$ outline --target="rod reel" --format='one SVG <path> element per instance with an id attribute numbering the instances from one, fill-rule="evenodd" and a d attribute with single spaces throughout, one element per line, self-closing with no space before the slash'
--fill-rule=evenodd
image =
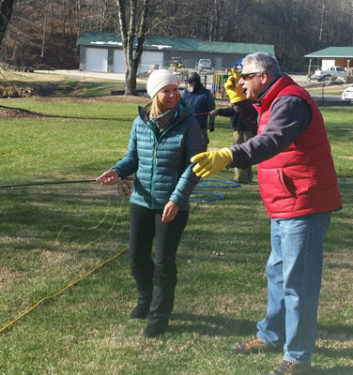
<path id="1" fill-rule="evenodd" d="M 133 189 L 133 179 L 123 179 L 118 182 L 118 190 L 119 194 L 123 197 L 130 197 L 131 194 Z"/>

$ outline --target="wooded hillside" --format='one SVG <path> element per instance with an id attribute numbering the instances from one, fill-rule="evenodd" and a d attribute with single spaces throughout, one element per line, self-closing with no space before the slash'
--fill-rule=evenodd
<path id="1" fill-rule="evenodd" d="M 348 46 L 353 44 L 353 0 L 191 0 L 153 0 L 151 7 L 148 34 L 197 38 L 204 40 L 249 43 L 274 44 L 276 55 L 285 71 L 306 71 L 306 62 L 303 56 L 307 53 L 330 46 Z M 76 41 L 81 34 L 86 31 L 119 32 L 117 5 L 116 0 L 17 0 L 15 4 L 11 21 L 2 45 L 1 58 L 3 62 L 19 67 L 30 66 L 37 68 L 78 68 L 78 53 L 76 49 Z"/>

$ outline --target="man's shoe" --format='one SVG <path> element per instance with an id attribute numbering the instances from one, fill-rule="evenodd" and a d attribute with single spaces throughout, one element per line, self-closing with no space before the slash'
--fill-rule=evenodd
<path id="1" fill-rule="evenodd" d="M 256 337 L 255 337 L 248 340 L 238 343 L 232 345 L 231 348 L 235 353 L 242 354 L 248 354 L 260 352 L 265 352 L 278 350 L 278 348 L 265 344 L 260 338 Z"/>
<path id="2" fill-rule="evenodd" d="M 131 319 L 144 319 L 146 318 L 149 311 L 149 306 L 144 304 L 137 304 L 133 310 L 131 311 L 130 316 Z"/>
<path id="3" fill-rule="evenodd" d="M 296 363 L 284 360 L 278 367 L 269 373 L 269 375 L 309 375 L 310 373 L 311 365 L 309 364 L 304 364 L 306 365 L 300 364 L 296 364 Z"/>

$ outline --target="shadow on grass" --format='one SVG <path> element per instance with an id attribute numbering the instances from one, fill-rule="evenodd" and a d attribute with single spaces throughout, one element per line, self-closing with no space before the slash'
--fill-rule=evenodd
<path id="1" fill-rule="evenodd" d="M 171 320 L 174 323 L 167 329 L 171 332 L 179 333 L 186 332 L 193 332 L 201 335 L 214 336 L 222 336 L 226 337 L 238 335 L 253 335 L 255 332 L 256 322 L 248 320 L 241 320 L 229 318 L 225 318 L 224 316 L 218 316 L 202 315 L 183 313 L 176 313 L 171 315 Z"/>
<path id="2" fill-rule="evenodd" d="M 311 372 L 311 375 L 352 375 L 353 373 L 353 366 L 334 366 L 334 367 L 327 369 L 323 369 L 313 368 Z"/>
<path id="3" fill-rule="evenodd" d="M 342 343 L 346 341 L 351 342 L 353 338 L 353 327 L 348 325 L 333 325 L 327 326 L 319 325 L 318 330 L 318 338 L 324 338 L 322 339 L 333 338 L 334 340 L 338 340 Z M 323 358 L 339 359 L 343 362 L 345 358 L 351 361 L 353 357 L 353 347 L 337 348 L 332 348 L 324 347 L 315 349 L 315 352 Z M 325 368 L 325 369 L 317 367 L 313 368 L 312 375 L 353 375 L 353 365 L 345 366 L 341 366 L 337 365 L 330 368 Z"/>
<path id="4" fill-rule="evenodd" d="M 323 325 L 318 325 L 318 337 L 325 339 L 329 337 L 332 338 L 340 339 L 340 341 L 345 341 L 347 340 L 352 341 L 353 339 L 353 326 L 348 325 L 344 325 L 340 324 L 342 325 L 329 325 L 331 326 Z M 353 348 L 352 346 L 352 350 L 353 352 Z"/>
<path id="5" fill-rule="evenodd" d="M 22 188 L 15 191 L 0 192 L 0 200 L 2 204 L 2 215 L 0 219 L 0 234 L 6 238 L 0 245 L 0 252 L 8 253 L 11 248 L 11 256 L 15 257 L 25 253 L 29 255 L 30 251 L 46 250 L 55 253 L 72 253 L 82 258 L 108 258 L 116 248 L 110 243 L 116 241 L 125 243 L 128 239 L 127 211 L 128 203 L 123 201 L 114 190 L 103 190 L 99 187 L 92 188 L 88 187 L 83 187 L 63 189 L 59 187 L 55 188 L 27 189 Z M 20 263 L 11 264 L 9 256 L 8 260 L 13 268 L 22 267 Z M 109 245 L 103 246 L 106 241 Z M 96 242 L 101 243 L 96 246 Z"/>
<path id="6" fill-rule="evenodd" d="M 225 337 L 238 336 L 250 336 L 255 334 L 256 322 L 251 320 L 241 320 L 229 318 L 222 316 L 216 316 L 182 313 L 175 313 L 170 317 L 173 324 L 169 327 L 168 331 L 178 334 L 185 332 L 188 333 L 196 333 L 200 335 L 211 336 L 221 336 Z M 353 375 L 353 366 L 349 365 L 345 366 L 339 365 L 333 367 L 329 368 L 321 368 L 317 366 L 313 367 L 310 373 L 312 375 Z M 353 348 L 344 348 L 340 349 L 326 348 L 319 348 L 314 351 L 324 358 L 340 358 L 341 360 L 353 358 Z M 353 336 L 353 327 L 343 326 L 321 326 L 320 330 L 329 333 L 335 333 L 336 335 L 345 334 L 347 340 L 351 340 Z"/>

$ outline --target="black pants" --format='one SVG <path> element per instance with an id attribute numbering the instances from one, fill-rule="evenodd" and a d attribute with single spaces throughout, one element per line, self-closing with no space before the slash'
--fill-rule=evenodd
<path id="1" fill-rule="evenodd" d="M 162 210 L 153 210 L 133 204 L 130 205 L 130 256 L 131 272 L 136 282 L 138 293 L 137 304 L 149 305 L 148 319 L 150 322 L 162 320 L 168 321 L 171 312 L 173 308 L 174 302 L 175 287 L 177 282 L 177 272 L 175 260 L 177 250 L 180 239 L 188 219 L 188 211 L 179 211 L 175 219 L 168 223 L 162 223 L 161 219 L 162 215 Z M 155 251 L 154 262 L 152 259 L 152 245 L 155 238 Z"/>

